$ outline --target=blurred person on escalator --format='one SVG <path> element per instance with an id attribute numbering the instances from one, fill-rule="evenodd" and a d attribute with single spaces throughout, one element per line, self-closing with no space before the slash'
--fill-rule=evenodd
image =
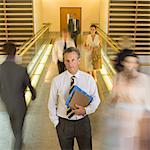
<path id="1" fill-rule="evenodd" d="M 30 78 L 27 72 L 27 69 L 15 63 L 16 46 L 12 43 L 5 43 L 3 47 L 4 50 L 7 54 L 8 55 L 6 59 L 0 66 L 0 94 L 1 98 L 4 103 L 7 110 L 8 114 L 10 118 L 10 122 L 15 139 L 14 148 L 14 150 L 21 150 L 22 144 L 22 133 L 23 125 L 25 117 L 27 110 L 27 108 L 25 100 L 25 91 L 28 86 L 32 94 L 32 99 L 33 101 L 36 97 L 36 92 L 32 85 L 31 84 Z"/>
<path id="2" fill-rule="evenodd" d="M 120 46 L 120 51 L 116 56 L 115 64 L 115 68 L 118 72 L 121 71 L 122 71 L 123 67 L 122 63 L 121 63 L 123 60 L 124 54 L 130 52 L 134 52 L 132 49 L 132 43 L 129 37 L 127 36 L 122 36 L 118 42 L 119 48 Z"/>
<path id="3" fill-rule="evenodd" d="M 75 47 L 75 42 L 74 44 L 73 38 L 72 40 L 68 31 L 64 29 L 61 34 L 61 37 L 56 40 L 53 47 L 52 52 L 52 60 L 56 65 L 57 63 L 59 74 L 60 74 L 66 70 L 65 65 L 63 61 L 63 54 L 66 49 L 70 47 Z"/>
<path id="4" fill-rule="evenodd" d="M 146 131 L 150 131 L 150 129 L 147 125 L 147 123 L 150 123 L 150 109 L 150 78 L 149 76 L 138 71 L 139 63 L 139 59 L 136 54 L 131 51 L 124 51 L 121 56 L 121 63 L 123 67 L 122 70 L 115 75 L 113 83 L 113 87 L 111 93 L 107 107 L 104 108 L 103 118 L 106 118 L 102 121 L 104 122 L 104 128 L 106 129 L 106 133 L 102 133 L 106 136 L 104 139 L 108 139 L 103 142 L 104 146 L 101 150 L 111 150 L 109 149 L 116 150 L 149 150 L 148 148 L 146 149 L 140 148 L 145 144 L 143 143 L 147 144 L 145 147 L 147 146 L 150 141 L 150 136 L 148 136 Z M 143 130 L 144 128 L 144 132 L 140 132 Z"/>

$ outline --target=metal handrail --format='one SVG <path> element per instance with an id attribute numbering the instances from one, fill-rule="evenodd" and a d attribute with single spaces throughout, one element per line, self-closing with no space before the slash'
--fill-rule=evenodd
<path id="1" fill-rule="evenodd" d="M 114 44 L 116 42 L 112 43 L 113 40 L 109 40 L 111 39 L 103 30 L 99 28 L 98 30 L 97 30 L 100 35 L 102 38 L 102 40 L 103 38 L 105 42 L 106 41 L 108 45 L 109 43 L 109 46 L 113 48 L 115 52 L 119 52 L 119 47 L 116 46 L 117 44 L 118 43 Z M 104 64 L 108 66 L 105 68 L 109 68 L 110 69 L 106 71 L 109 71 L 108 74 L 113 74 L 113 76 L 116 72 L 116 71 L 113 67 L 111 63 L 109 58 L 105 52 L 103 48 L 102 50 L 102 54 L 103 60 L 105 63 Z"/>
<path id="2" fill-rule="evenodd" d="M 110 47 L 112 47 L 115 52 L 119 52 L 120 50 L 120 48 L 117 43 L 110 38 L 102 29 L 98 28 L 97 32 L 98 32 L 103 39 L 108 43 Z"/>
<path id="3" fill-rule="evenodd" d="M 107 39 L 117 48 L 114 50 L 119 51 L 121 49 L 116 41 L 115 41 L 104 32 L 101 28 L 97 27 L 98 31 L 102 34 L 107 37 Z"/>
<path id="4" fill-rule="evenodd" d="M 48 29 L 49 31 L 49 25 L 50 24 L 46 25 L 36 34 L 28 41 L 17 51 L 17 55 L 23 56 L 33 45 Z"/>
<path id="5" fill-rule="evenodd" d="M 101 29 L 97 26 L 97 31 L 105 40 L 111 47 L 112 49 L 113 47 L 114 52 L 118 52 L 122 49 L 121 48 L 116 41 L 115 41 L 109 36 Z M 150 55 L 150 51 L 144 52 L 140 52 L 136 51 L 134 52 L 138 55 Z"/>
<path id="6" fill-rule="evenodd" d="M 31 41 L 39 34 L 40 34 L 43 29 L 44 27 L 45 29 L 45 25 L 41 30 L 37 32 L 38 33 L 34 35 L 27 41 L 25 41 L 25 42 L 22 47 L 22 44 L 17 52 L 19 54 Z"/>

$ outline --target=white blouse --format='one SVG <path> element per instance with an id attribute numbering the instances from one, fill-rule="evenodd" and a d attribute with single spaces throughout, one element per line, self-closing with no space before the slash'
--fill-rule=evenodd
<path id="1" fill-rule="evenodd" d="M 100 46 L 100 39 L 99 35 L 96 34 L 93 41 L 92 37 L 90 33 L 87 37 L 86 41 L 86 45 L 92 47 L 96 47 Z"/>
<path id="2" fill-rule="evenodd" d="M 115 101 L 116 98 L 116 102 L 126 102 L 130 104 L 137 104 L 145 106 L 146 108 L 150 108 L 150 78 L 149 76 L 142 73 L 141 74 L 140 72 L 138 77 L 134 79 L 129 82 L 127 82 L 125 78 L 122 74 L 123 73 L 119 73 L 115 78 L 112 91 L 112 97 Z"/>

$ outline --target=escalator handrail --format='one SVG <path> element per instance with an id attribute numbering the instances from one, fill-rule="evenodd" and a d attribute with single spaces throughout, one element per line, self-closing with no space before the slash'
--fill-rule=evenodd
<path id="1" fill-rule="evenodd" d="M 38 34 L 36 34 L 30 39 L 26 42 L 25 43 L 22 47 L 21 45 L 21 48 L 17 51 L 17 55 L 23 56 L 30 48 L 45 32 L 49 29 L 49 25 L 45 25 L 45 26 L 41 28 L 43 29 L 41 29 L 36 33 Z"/>
<path id="2" fill-rule="evenodd" d="M 98 31 L 102 33 L 103 35 L 107 37 L 107 39 L 117 48 L 117 52 L 118 51 L 121 49 L 116 41 L 115 41 L 102 30 L 101 28 L 97 27 Z"/>
<path id="3" fill-rule="evenodd" d="M 44 25 L 39 31 L 28 40 L 23 43 L 24 44 L 20 46 L 18 52 L 17 51 L 18 54 L 31 42 L 37 35 L 41 33 L 41 32 L 45 27 Z"/>
<path id="4" fill-rule="evenodd" d="M 106 68 L 108 72 L 108 73 L 112 79 L 112 76 L 110 75 L 115 75 L 116 73 L 116 71 L 112 63 L 111 62 L 110 58 L 107 56 L 107 54 L 103 48 L 102 49 L 102 55 L 104 63 L 104 65 L 106 65 L 105 69 Z M 114 45 L 115 44 L 111 41 L 114 41 L 109 39 L 111 39 L 103 30 L 99 28 L 98 30 L 97 30 L 100 35 L 104 41 L 108 44 L 110 45 L 108 46 L 111 46 L 114 51 L 115 52 L 119 52 L 120 51 L 118 47 L 116 47 L 117 43 Z"/>
<path id="5" fill-rule="evenodd" d="M 110 38 L 102 29 L 98 28 L 97 31 L 101 36 L 109 45 L 114 51 L 115 52 L 119 52 L 120 50 L 120 49 L 117 43 Z"/>

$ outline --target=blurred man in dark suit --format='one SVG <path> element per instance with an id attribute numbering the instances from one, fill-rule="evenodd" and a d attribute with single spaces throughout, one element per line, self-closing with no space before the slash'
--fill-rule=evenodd
<path id="1" fill-rule="evenodd" d="M 10 43 L 6 43 L 3 47 L 8 56 L 7 57 L 5 61 L 0 65 L 0 94 L 1 98 L 5 105 L 9 115 L 10 119 L 11 126 L 15 137 L 15 141 L 14 148 L 16 150 L 21 150 L 22 144 L 22 131 L 24 120 L 26 114 L 27 108 L 25 100 L 25 91 L 27 87 L 28 86 L 32 94 L 32 99 L 33 101 L 36 97 L 36 92 L 34 88 L 32 87 L 31 82 L 29 76 L 27 72 L 27 69 L 15 63 L 16 46 L 14 44 Z"/>
<path id="2" fill-rule="evenodd" d="M 75 43 L 76 48 L 77 46 L 77 37 L 79 33 L 80 35 L 80 21 L 77 19 L 75 19 L 73 14 L 71 14 L 70 17 L 68 24 L 68 30 L 71 34 L 71 37 L 74 41 Z"/>

